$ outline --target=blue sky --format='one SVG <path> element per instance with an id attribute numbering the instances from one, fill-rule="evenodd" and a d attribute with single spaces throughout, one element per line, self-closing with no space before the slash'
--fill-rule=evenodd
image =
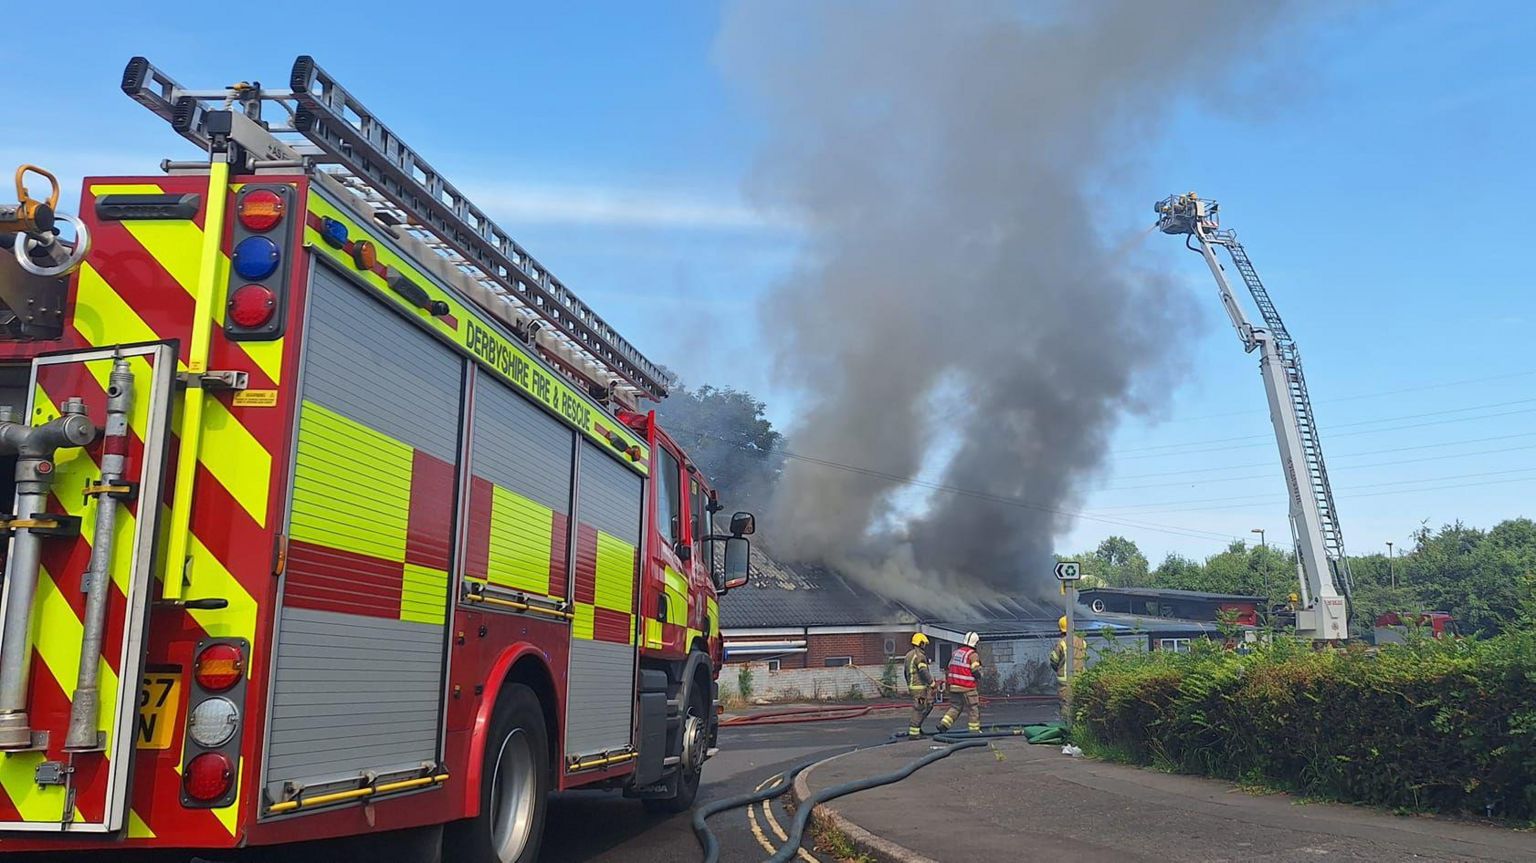
<path id="1" fill-rule="evenodd" d="M 1420 3 L 1367 5 L 1289 32 L 1260 71 L 1233 69 L 1242 97 L 1189 97 L 1169 126 L 1127 142 L 1129 198 L 1103 201 L 1106 234 L 1150 224 L 1153 200 L 1189 188 L 1222 201 L 1225 224 L 1237 229 L 1303 352 L 1350 550 L 1360 554 L 1407 541 L 1416 525 L 1461 519 L 1477 526 L 1536 511 L 1536 359 L 1530 355 L 1533 279 L 1525 260 L 1536 181 L 1533 163 L 1536 13 L 1521 4 Z M 65 46 L 51 33 L 11 45 L 12 67 L 43 70 L 46 94 L 9 91 L 0 125 L 0 166 L 35 160 L 73 179 L 88 173 L 151 173 L 161 157 L 189 154 L 167 127 L 116 90 L 125 59 L 140 52 L 191 87 L 211 87 L 253 77 L 280 86 L 294 54 L 310 53 L 643 350 L 693 381 L 744 386 L 768 400 L 777 422 L 793 421 L 795 396 L 776 386 L 755 318 L 756 296 L 794 264 L 803 226 L 752 206 L 741 193 L 762 133 L 753 103 L 723 76 L 713 51 L 723 10 L 709 3 L 672 4 L 664 15 L 644 4 L 460 4 L 450 19 L 427 17 L 418 5 L 373 4 L 367 14 L 323 4 L 285 15 L 214 16 L 206 5 L 168 4 L 155 14 L 86 1 Z M 1116 435 L 1109 465 L 1074 507 L 1092 516 L 1060 541 L 1062 550 L 1089 548 L 1110 531 L 1136 539 L 1155 562 L 1170 550 L 1201 557 L 1260 527 L 1273 543 L 1286 537 L 1284 494 L 1254 357 L 1243 354 L 1217 303 L 1209 274 L 1177 239 L 1153 234 L 1134 253 L 1181 278 L 1204 314 L 1185 355 L 1188 371 L 1154 418 L 1128 417 Z"/>

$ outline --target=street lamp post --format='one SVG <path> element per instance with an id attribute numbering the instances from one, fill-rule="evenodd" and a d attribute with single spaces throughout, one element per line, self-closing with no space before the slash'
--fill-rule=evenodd
<path id="1" fill-rule="evenodd" d="M 1389 578 L 1392 588 L 1396 589 L 1397 585 L 1395 575 L 1393 541 L 1387 541 L 1386 544 L 1388 552 L 1389 564 Z"/>
<path id="2" fill-rule="evenodd" d="M 1267 544 L 1265 536 L 1265 529 L 1257 528 L 1250 531 L 1259 535 L 1261 539 L 1261 546 L 1266 552 L 1264 559 L 1262 574 L 1266 603 L 1270 598 L 1270 593 L 1267 550 Z"/>
<path id="3" fill-rule="evenodd" d="M 1263 620 L 1265 628 L 1269 628 L 1271 617 L 1271 607 L 1272 599 L 1269 580 L 1269 570 L 1265 529 L 1255 528 L 1249 532 L 1259 534 L 1261 541 L 1261 546 L 1265 551 L 1262 567 L 1262 574 L 1265 611 Z"/>

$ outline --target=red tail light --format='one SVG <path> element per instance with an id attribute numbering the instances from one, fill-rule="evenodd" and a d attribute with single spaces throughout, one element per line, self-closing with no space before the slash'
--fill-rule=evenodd
<path id="1" fill-rule="evenodd" d="M 276 306 L 276 299 L 272 291 L 262 285 L 248 284 L 236 290 L 231 297 L 228 304 L 230 319 L 236 324 L 245 328 L 255 328 L 267 323 L 274 313 Z"/>
<path id="2" fill-rule="evenodd" d="M 194 667 L 194 676 L 199 686 L 210 692 L 223 692 L 235 686 L 241 678 L 243 671 L 243 655 L 235 645 L 224 643 L 208 645 L 197 657 Z"/>
<path id="3" fill-rule="evenodd" d="M 285 213 L 286 204 L 282 197 L 272 191 L 264 189 L 250 192 L 239 201 L 237 213 L 240 222 L 247 230 L 257 233 L 263 233 L 272 229 L 281 221 Z"/>
<path id="4" fill-rule="evenodd" d="M 234 778 L 233 765 L 227 757 L 217 752 L 205 752 L 192 759 L 185 768 L 183 778 L 184 790 L 188 798 L 202 803 L 206 803 L 220 799 L 229 792 Z"/>

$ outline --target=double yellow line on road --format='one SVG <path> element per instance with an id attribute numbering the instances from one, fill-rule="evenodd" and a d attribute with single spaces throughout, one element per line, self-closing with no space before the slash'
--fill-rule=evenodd
<path id="1" fill-rule="evenodd" d="M 770 799 L 748 807 L 747 814 L 750 828 L 758 843 L 771 854 L 776 853 L 780 848 L 771 843 L 758 821 L 756 813 L 757 806 L 761 806 L 763 818 L 781 843 L 788 841 L 788 836 L 772 811 Z M 780 773 L 760 783 L 755 790 L 761 791 L 777 782 L 786 780 L 784 774 Z M 821 863 L 821 861 L 801 847 L 797 852 L 799 858 L 806 863 Z"/>

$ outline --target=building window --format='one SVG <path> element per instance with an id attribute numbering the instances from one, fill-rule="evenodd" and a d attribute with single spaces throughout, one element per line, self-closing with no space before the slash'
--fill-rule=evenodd
<path id="1" fill-rule="evenodd" d="M 824 663 L 825 667 L 845 667 L 853 665 L 851 656 L 837 656 L 825 658 Z"/>
<path id="2" fill-rule="evenodd" d="M 1190 638 L 1163 638 L 1159 639 L 1159 649 L 1182 653 L 1190 650 Z"/>
<path id="3" fill-rule="evenodd" d="M 886 638 L 884 641 L 884 651 L 887 656 L 892 656 L 896 655 L 896 640 L 893 638 Z"/>
<path id="4" fill-rule="evenodd" d="M 778 672 L 781 668 L 781 659 L 768 659 L 766 662 L 768 672 Z"/>

